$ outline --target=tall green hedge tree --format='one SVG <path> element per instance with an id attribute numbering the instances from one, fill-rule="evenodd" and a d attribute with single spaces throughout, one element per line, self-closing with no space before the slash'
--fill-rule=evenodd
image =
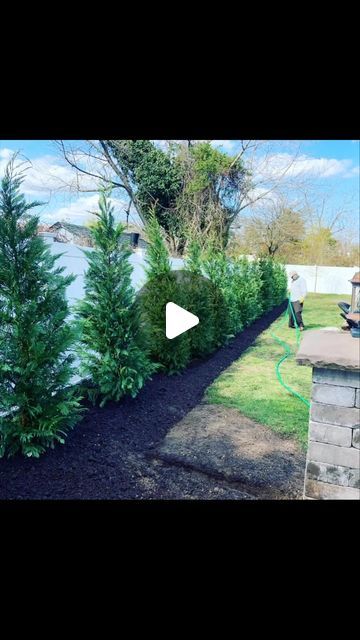
<path id="1" fill-rule="evenodd" d="M 171 340 L 166 337 L 166 303 L 172 302 L 186 308 L 187 304 L 187 284 L 182 278 L 182 272 L 171 271 L 171 264 L 160 226 L 153 210 L 146 229 L 149 240 L 149 246 L 146 259 L 146 267 L 147 281 L 139 297 L 143 315 L 144 323 L 147 328 L 148 339 L 152 360 L 160 365 L 170 374 L 177 373 L 184 369 L 190 360 L 191 350 L 189 332 L 184 333 Z"/>
<path id="2" fill-rule="evenodd" d="M 145 335 L 142 329 L 139 309 L 131 282 L 132 267 L 129 261 L 131 250 L 128 244 L 122 241 L 124 226 L 115 223 L 114 210 L 106 190 L 101 190 L 99 200 L 99 212 L 95 213 L 98 222 L 90 228 L 95 247 L 93 251 L 85 250 L 89 265 L 85 278 L 85 298 L 77 305 L 77 314 L 80 321 L 82 346 L 80 352 L 83 364 L 83 372 L 90 377 L 94 386 L 88 390 L 93 401 L 100 400 L 100 406 L 104 406 L 107 401 L 112 400 L 118 401 L 124 395 L 135 397 L 155 368 L 149 360 Z"/>
<path id="3" fill-rule="evenodd" d="M 216 294 L 215 287 L 211 281 L 203 276 L 202 271 L 202 254 L 200 245 L 197 241 L 193 240 L 189 243 L 185 264 L 187 271 L 187 310 L 199 317 L 199 324 L 189 333 L 191 352 L 192 357 L 203 357 L 214 350 L 216 346 L 215 337 L 215 314 L 213 305 L 213 301 Z"/>
<path id="4" fill-rule="evenodd" d="M 287 278 L 284 266 L 279 263 L 274 259 L 266 257 L 261 257 L 258 262 L 261 282 L 260 297 L 262 304 L 263 313 L 265 313 L 275 306 L 283 302 L 286 297 L 287 283 Z"/>
<path id="5" fill-rule="evenodd" d="M 261 280 L 258 266 L 256 261 L 250 263 L 246 257 L 235 258 L 232 259 L 232 286 L 234 287 L 236 296 L 237 319 L 238 325 L 235 330 L 238 331 L 250 325 L 262 312 L 260 297 Z"/>
<path id="6" fill-rule="evenodd" d="M 281 304 L 287 296 L 287 292 L 288 280 L 286 271 L 284 265 L 279 262 L 274 261 L 273 269 L 274 285 L 274 304 L 277 305 Z"/>
<path id="7" fill-rule="evenodd" d="M 231 279 L 229 275 L 229 262 L 224 252 L 211 248 L 208 252 L 203 254 L 203 258 L 202 263 L 204 272 L 213 285 L 212 292 L 213 339 L 215 347 L 219 347 L 225 343 L 233 334 L 233 328 L 232 324 L 233 316 L 233 307 L 234 297 L 231 285 Z"/>
<path id="8" fill-rule="evenodd" d="M 80 418 L 81 409 L 79 393 L 74 389 L 70 389 L 68 384 L 74 372 L 72 367 L 73 357 L 71 352 L 75 337 L 73 325 L 69 321 L 69 309 L 65 294 L 67 286 L 74 280 L 73 276 L 62 276 L 63 268 L 54 267 L 59 256 L 54 256 L 42 238 L 37 235 L 38 217 L 30 215 L 28 211 L 41 203 L 33 202 L 28 205 L 20 190 L 24 175 L 15 168 L 15 156 L 8 165 L 1 183 L 0 196 L 0 457 L 14 454 L 19 451 L 24 455 L 37 457 L 57 442 L 63 443 L 67 432 Z"/>

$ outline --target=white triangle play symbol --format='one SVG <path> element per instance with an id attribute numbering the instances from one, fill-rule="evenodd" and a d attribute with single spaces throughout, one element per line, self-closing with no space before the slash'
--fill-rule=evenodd
<path id="1" fill-rule="evenodd" d="M 172 339 L 194 327 L 199 323 L 199 318 L 195 315 L 174 303 L 170 302 L 166 304 L 166 336 L 168 339 Z"/>

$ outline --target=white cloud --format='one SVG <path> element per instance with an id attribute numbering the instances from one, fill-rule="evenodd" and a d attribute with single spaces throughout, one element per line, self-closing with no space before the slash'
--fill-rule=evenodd
<path id="1" fill-rule="evenodd" d="M 355 166 L 348 172 L 343 176 L 346 177 L 350 177 L 359 176 L 360 174 L 360 168 L 359 166 Z"/>
<path id="2" fill-rule="evenodd" d="M 218 148 L 220 148 L 225 151 L 232 152 L 237 142 L 236 140 L 212 140 L 211 145 L 212 146 Z"/>
<path id="3" fill-rule="evenodd" d="M 92 194 L 94 195 L 81 196 L 75 201 L 64 206 L 58 208 L 54 211 L 50 213 L 42 215 L 42 221 L 52 223 L 63 220 L 76 224 L 82 224 L 91 219 L 91 213 L 98 211 L 98 194 Z M 116 198 L 110 198 L 111 202 L 114 207 L 114 211 L 116 219 L 124 221 L 125 216 L 125 209 L 127 205 L 127 201 Z"/>
<path id="4" fill-rule="evenodd" d="M 26 195 L 38 197 L 50 197 L 52 192 L 75 192 L 79 186 L 83 190 L 88 189 L 90 190 L 97 189 L 99 185 L 99 180 L 95 178 L 82 174 L 78 178 L 73 168 L 68 165 L 63 161 L 55 156 L 49 155 L 41 156 L 30 161 L 23 156 L 19 154 L 15 164 L 24 171 L 24 179 L 22 185 L 22 190 Z M 6 166 L 10 158 L 13 155 L 14 151 L 6 148 L 0 148 L 0 178 L 3 174 Z M 99 162 L 94 171 L 99 168 Z M 94 169 L 94 161 L 92 167 Z M 103 163 L 101 166 L 103 170 Z"/>
<path id="5" fill-rule="evenodd" d="M 15 164 L 20 170 L 24 170 L 24 179 L 22 185 L 22 190 L 26 195 L 37 196 L 46 194 L 50 195 L 51 191 L 70 190 L 69 186 L 74 180 L 74 173 L 71 168 L 61 164 L 55 156 L 42 156 L 30 161 L 20 154 L 16 160 Z M 0 176 L 3 175 L 7 164 L 14 152 L 6 147 L 0 150 Z"/>
<path id="6" fill-rule="evenodd" d="M 248 197 L 245 201 L 250 205 L 249 211 L 255 212 L 257 211 L 261 211 L 275 205 L 279 204 L 281 200 L 281 195 L 274 191 L 269 192 L 268 188 L 257 186 L 249 192 Z M 247 212 L 245 209 L 245 216 Z"/>
<path id="7" fill-rule="evenodd" d="M 6 162 L 4 163 L 1 163 L 0 161 L 0 166 L 3 164 L 5 164 L 10 158 L 13 153 L 13 151 L 7 148 L 4 148 L 0 149 L 0 158 Z"/>
<path id="8" fill-rule="evenodd" d="M 340 177 L 350 177 L 357 174 L 359 167 L 353 167 L 352 160 L 348 159 L 343 160 L 324 158 L 317 158 L 305 155 L 301 155 L 294 159 L 290 154 L 284 153 L 279 153 L 264 157 L 257 158 L 254 169 L 264 178 L 272 179 L 281 176 L 285 171 L 287 177 L 310 176 L 321 178 L 325 178 L 337 176 Z"/>
<path id="9" fill-rule="evenodd" d="M 24 178 L 21 189 L 24 194 L 34 199 L 40 199 L 45 205 L 36 212 L 43 222 L 53 223 L 57 221 L 64 220 L 77 224 L 83 224 L 91 218 L 91 212 L 98 211 L 98 193 L 77 193 L 77 187 L 79 186 L 83 189 L 97 190 L 99 186 L 99 181 L 89 176 L 80 175 L 81 183 L 78 184 L 75 171 L 55 156 L 47 155 L 41 156 L 29 161 L 19 154 L 15 165 L 24 170 Z M 125 210 L 128 200 L 114 197 L 110 199 L 115 208 L 116 219 L 124 221 L 125 217 Z M 0 148 L 0 179 L 3 174 L 7 164 L 14 152 L 7 148 Z M 137 217 L 132 206 L 130 214 L 130 220 Z M 52 211 L 48 211 L 49 202 L 52 202 Z M 60 199 L 62 204 L 57 205 Z M 53 199 L 51 194 L 56 194 Z M 99 170 L 99 165 L 95 169 Z"/>

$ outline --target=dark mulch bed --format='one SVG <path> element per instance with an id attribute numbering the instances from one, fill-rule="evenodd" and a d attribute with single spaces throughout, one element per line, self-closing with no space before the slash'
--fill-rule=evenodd
<path id="1" fill-rule="evenodd" d="M 88 405 L 89 409 L 82 420 L 69 435 L 65 444 L 47 452 L 38 460 L 28 459 L 18 456 L 9 460 L 0 460 L 0 499 L 219 499 L 252 499 L 252 496 L 220 480 L 195 471 L 172 466 L 154 458 L 153 453 L 170 428 L 200 402 L 206 389 L 222 371 L 241 355 L 251 344 L 286 308 L 285 302 L 259 319 L 225 346 L 205 360 L 194 362 L 179 376 L 155 375 L 135 399 L 127 398 L 118 403 L 110 403 L 102 409 Z"/>

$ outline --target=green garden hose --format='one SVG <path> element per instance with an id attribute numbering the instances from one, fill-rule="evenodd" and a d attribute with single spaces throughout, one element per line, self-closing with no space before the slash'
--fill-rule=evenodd
<path id="1" fill-rule="evenodd" d="M 287 343 L 271 332 L 269 333 L 277 343 L 281 345 L 284 349 L 285 353 L 277 363 L 275 367 L 276 374 L 278 379 L 280 383 L 286 390 L 306 404 L 306 406 L 310 408 L 310 403 L 300 394 L 287 385 L 283 380 L 280 371 L 280 367 L 283 362 L 292 354 L 291 347 Z M 290 296 L 288 299 L 288 305 L 284 315 L 285 315 L 284 320 L 286 322 L 288 315 L 292 314 L 295 326 L 296 332 L 296 337 L 297 347 L 299 347 L 300 341 L 300 331 L 297 323 L 292 304 L 291 305 Z"/>

